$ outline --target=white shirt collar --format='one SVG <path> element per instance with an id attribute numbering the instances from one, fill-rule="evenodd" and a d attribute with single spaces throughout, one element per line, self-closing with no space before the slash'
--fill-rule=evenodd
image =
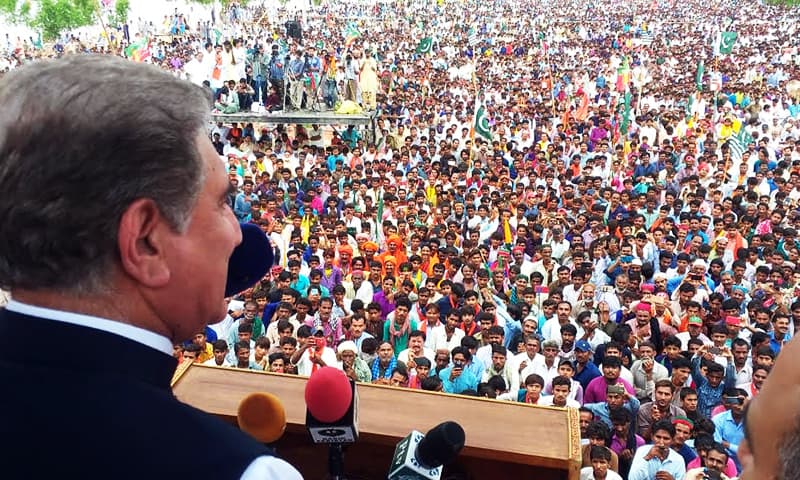
<path id="1" fill-rule="evenodd" d="M 159 351 L 171 356 L 173 351 L 172 342 L 166 337 L 151 331 L 125 323 L 93 316 L 80 314 L 31 305 L 11 299 L 6 306 L 7 310 L 21 314 L 92 328 L 121 336 Z"/>

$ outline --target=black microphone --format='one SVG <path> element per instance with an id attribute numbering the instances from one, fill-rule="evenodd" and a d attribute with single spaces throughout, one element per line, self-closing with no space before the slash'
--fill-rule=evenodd
<path id="1" fill-rule="evenodd" d="M 448 421 L 437 425 L 424 435 L 418 431 L 413 431 L 406 437 L 398 443 L 389 470 L 388 480 L 440 480 L 443 466 L 452 462 L 464 446 L 465 442 L 465 433 L 462 427 L 456 422 Z"/>

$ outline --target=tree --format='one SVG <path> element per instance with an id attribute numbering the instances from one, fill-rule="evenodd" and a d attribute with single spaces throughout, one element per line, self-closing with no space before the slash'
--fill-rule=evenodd
<path id="1" fill-rule="evenodd" d="M 94 23 L 97 6 L 94 0 L 39 0 L 35 16 L 30 21 L 31 26 L 39 30 L 44 40 L 49 41 L 57 39 L 64 31 L 90 25 Z"/>
<path id="2" fill-rule="evenodd" d="M 26 23 L 30 21 L 30 17 L 31 5 L 30 0 L 26 0 L 22 1 L 18 0 L 0 0 L 0 14 L 4 19 L 13 23 Z"/>
<path id="3" fill-rule="evenodd" d="M 115 26 L 120 26 L 124 24 L 128 21 L 128 16 L 130 8 L 129 0 L 117 0 L 114 6 L 114 12 L 110 15 L 107 24 Z"/>

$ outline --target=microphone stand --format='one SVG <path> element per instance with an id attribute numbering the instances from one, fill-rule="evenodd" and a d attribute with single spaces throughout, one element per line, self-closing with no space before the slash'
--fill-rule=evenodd
<path id="1" fill-rule="evenodd" d="M 341 443 L 329 444 L 328 459 L 329 474 L 331 480 L 345 480 L 344 473 L 344 468 L 343 447 Z"/>

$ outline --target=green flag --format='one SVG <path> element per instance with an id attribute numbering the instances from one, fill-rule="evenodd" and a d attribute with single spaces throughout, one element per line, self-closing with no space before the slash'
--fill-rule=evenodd
<path id="1" fill-rule="evenodd" d="M 416 49 L 416 53 L 421 54 L 426 54 L 432 52 L 432 37 L 424 37 L 419 43 Z"/>
<path id="2" fill-rule="evenodd" d="M 220 30 L 215 28 L 213 31 L 215 39 L 215 45 L 219 45 L 220 43 L 220 41 L 223 35 L 221 31 Z"/>
<path id="3" fill-rule="evenodd" d="M 492 136 L 491 129 L 487 112 L 484 106 L 481 105 L 476 111 L 475 118 L 474 130 L 476 135 L 478 135 L 488 141 L 492 141 Z"/>
<path id="4" fill-rule="evenodd" d="M 695 79 L 696 91 L 702 91 L 703 89 L 704 64 L 704 60 L 702 59 L 698 61 Z"/>
<path id="5" fill-rule="evenodd" d="M 623 100 L 623 117 L 620 124 L 620 133 L 623 135 L 627 135 L 628 133 L 630 121 L 631 103 L 632 96 L 630 90 L 627 90 L 624 95 Z"/>
<path id="6" fill-rule="evenodd" d="M 723 32 L 720 34 L 719 49 L 720 54 L 726 55 L 731 53 L 736 40 L 738 35 L 737 32 L 730 31 L 726 32 Z"/>
<path id="7" fill-rule="evenodd" d="M 380 234 L 382 227 L 384 206 L 384 202 L 383 198 L 384 192 L 378 193 L 376 219 L 376 228 L 374 234 L 374 238 L 377 243 L 381 242 L 380 241 Z"/>

